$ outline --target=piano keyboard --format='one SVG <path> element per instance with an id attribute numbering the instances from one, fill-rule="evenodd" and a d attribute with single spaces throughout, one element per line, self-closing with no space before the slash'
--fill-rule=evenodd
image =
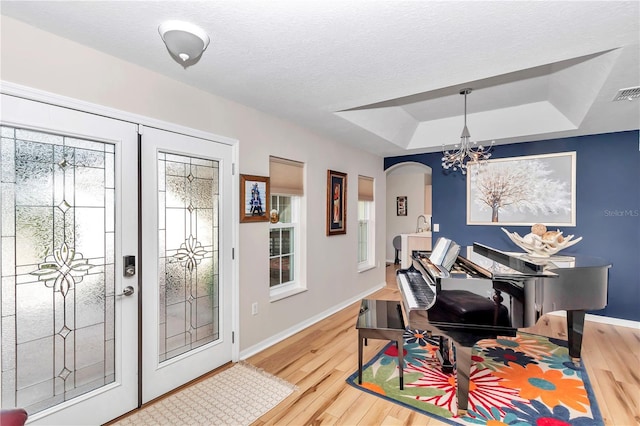
<path id="1" fill-rule="evenodd" d="M 409 272 L 402 274 L 398 274 L 397 278 L 400 284 L 401 290 L 406 299 L 409 309 L 427 309 L 431 307 L 435 300 L 435 292 L 429 284 L 424 279 L 422 275 L 418 272 Z"/>

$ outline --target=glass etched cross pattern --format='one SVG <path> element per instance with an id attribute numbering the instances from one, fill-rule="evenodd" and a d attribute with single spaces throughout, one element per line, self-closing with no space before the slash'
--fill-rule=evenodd
<path id="1" fill-rule="evenodd" d="M 2 403 L 3 407 L 23 407 L 32 414 L 113 382 L 115 378 L 114 336 L 115 288 L 114 266 L 115 222 L 115 145 L 4 126 L 1 130 L 1 269 Z"/>
<path id="2" fill-rule="evenodd" d="M 218 235 L 219 169 L 217 161 L 160 152 L 158 156 L 158 190 L 159 256 L 159 361 L 162 362 L 201 346 L 219 339 L 219 249 Z"/>

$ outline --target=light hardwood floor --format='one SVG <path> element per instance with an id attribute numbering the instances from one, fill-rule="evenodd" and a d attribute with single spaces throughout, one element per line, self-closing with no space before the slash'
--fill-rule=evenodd
<path id="1" fill-rule="evenodd" d="M 324 320 L 248 359 L 250 363 L 297 385 L 299 389 L 275 408 L 256 421 L 253 425 L 317 425 L 321 424 L 354 425 L 439 425 L 444 423 L 358 390 L 345 383 L 346 378 L 357 370 L 357 333 L 354 326 L 360 304 L 356 303 Z M 606 425 L 620 426 L 640 424 L 640 330 L 587 321 L 585 325 L 582 354 L 597 401 Z M 545 316 L 529 331 L 552 337 L 566 339 L 566 328 L 563 317 Z M 400 298 L 395 281 L 395 268 L 392 264 L 387 268 L 387 287 L 373 294 L 370 298 L 396 300 Z M 365 347 L 364 362 L 372 357 L 387 343 L 379 340 L 369 340 L 369 345 Z"/>
<path id="2" fill-rule="evenodd" d="M 355 326 L 359 303 L 355 303 L 338 313 L 251 357 L 247 361 L 257 367 L 297 385 L 298 389 L 278 406 L 254 422 L 254 426 L 273 425 L 357 425 L 361 426 L 380 425 L 440 425 L 444 423 L 356 389 L 345 383 L 346 378 L 357 370 L 357 333 Z M 605 425 L 618 426 L 640 425 L 640 330 L 588 321 L 585 325 L 582 354 Z M 566 338 L 565 318 L 557 316 L 543 316 L 535 327 L 526 330 L 534 333 L 562 339 Z M 395 280 L 395 268 L 391 264 L 387 269 L 387 286 L 373 294 L 369 298 L 400 300 Z M 387 343 L 379 340 L 370 340 L 364 351 L 364 362 L 370 359 Z M 228 364 L 198 380 L 209 377 L 229 367 Z"/>

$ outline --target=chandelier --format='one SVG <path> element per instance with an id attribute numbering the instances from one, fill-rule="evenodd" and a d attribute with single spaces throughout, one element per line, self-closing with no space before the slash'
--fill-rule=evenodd
<path id="1" fill-rule="evenodd" d="M 442 165 L 443 169 L 456 171 L 460 170 L 464 176 L 466 173 L 468 163 L 476 164 L 485 161 L 491 157 L 491 152 L 493 145 L 493 141 L 487 149 L 483 145 L 479 145 L 474 141 L 470 141 L 470 134 L 466 124 L 467 116 L 467 95 L 472 92 L 472 88 L 466 88 L 459 91 L 460 95 L 464 95 L 464 127 L 461 136 L 460 145 L 456 144 L 451 151 L 443 149 Z"/>

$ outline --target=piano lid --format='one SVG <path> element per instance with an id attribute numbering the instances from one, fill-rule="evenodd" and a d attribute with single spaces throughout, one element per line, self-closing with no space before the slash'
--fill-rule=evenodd
<path id="1" fill-rule="evenodd" d="M 597 268 L 608 268 L 612 266 L 612 263 L 602 258 L 582 255 L 565 256 L 559 255 L 554 255 L 548 258 L 533 257 L 526 253 L 508 252 L 504 252 L 511 256 L 524 259 L 532 263 L 542 266 L 545 271 L 561 269 Z"/>
<path id="2" fill-rule="evenodd" d="M 534 276 L 541 275 L 549 275 L 553 276 L 552 270 L 572 268 L 600 268 L 604 267 L 608 268 L 612 266 L 611 262 L 601 258 L 580 255 L 578 256 L 552 256 L 548 258 L 534 257 L 526 253 L 505 252 L 474 242 L 472 251 L 482 256 L 500 263 L 504 265 L 528 275 Z"/>
<path id="3" fill-rule="evenodd" d="M 459 255 L 468 261 L 480 267 L 489 273 L 493 279 L 508 279 L 528 277 L 537 277 L 541 276 L 548 277 L 553 277 L 557 275 L 545 269 L 544 265 L 536 264 L 527 260 L 492 248 L 478 243 L 474 243 L 473 247 L 465 247 Z"/>

